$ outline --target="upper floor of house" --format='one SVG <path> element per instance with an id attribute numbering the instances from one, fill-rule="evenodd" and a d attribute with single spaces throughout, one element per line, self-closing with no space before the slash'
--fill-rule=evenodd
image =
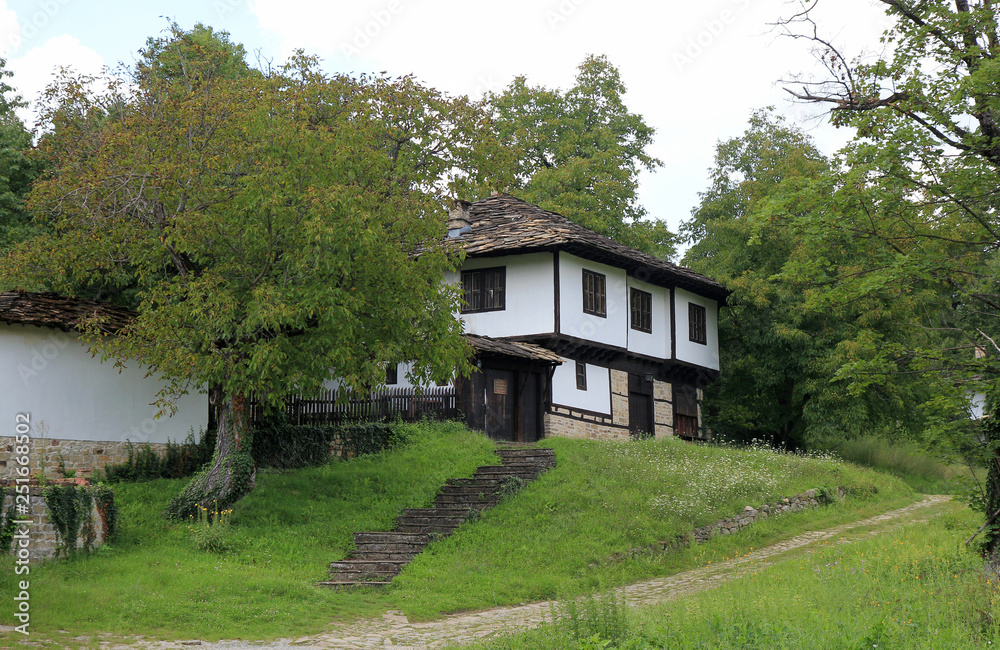
<path id="1" fill-rule="evenodd" d="M 529 341 L 545 344 L 575 345 L 657 362 L 672 361 L 717 371 L 719 367 L 718 310 L 729 292 L 715 280 L 617 243 L 553 213 L 505 194 L 462 206 L 449 223 L 451 240 L 465 249 L 467 257 L 461 269 L 447 279 L 461 284 L 464 300 L 462 316 L 468 334 Z"/>

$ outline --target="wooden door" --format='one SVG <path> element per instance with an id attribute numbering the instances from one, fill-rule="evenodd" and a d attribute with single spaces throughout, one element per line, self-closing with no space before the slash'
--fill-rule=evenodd
<path id="1" fill-rule="evenodd" d="M 519 427 L 516 438 L 520 442 L 535 442 L 540 438 L 541 419 L 541 396 L 540 389 L 541 383 L 539 374 L 535 372 L 522 372 L 519 377 L 520 387 L 517 406 Z"/>
<path id="2" fill-rule="evenodd" d="M 652 380 L 641 375 L 630 374 L 628 398 L 629 406 L 629 424 L 630 434 L 634 437 L 649 437 L 654 435 L 653 402 L 653 387 Z"/>
<path id="3" fill-rule="evenodd" d="M 485 380 L 484 392 L 485 412 L 485 432 L 491 439 L 503 441 L 514 441 L 516 425 L 515 414 L 518 389 L 515 372 L 508 370 L 486 369 L 483 373 Z"/>

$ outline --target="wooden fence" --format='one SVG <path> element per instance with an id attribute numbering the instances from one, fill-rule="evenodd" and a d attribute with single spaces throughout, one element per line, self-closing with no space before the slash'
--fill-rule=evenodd
<path id="1" fill-rule="evenodd" d="M 390 421 L 399 418 L 405 421 L 415 421 L 423 418 L 440 419 L 450 419 L 458 416 L 455 386 L 432 386 L 418 391 L 413 388 L 384 388 L 365 393 L 342 392 L 335 390 L 325 391 L 313 397 L 291 396 L 286 401 L 285 411 L 292 424 L 336 424 L 348 421 Z M 256 400 L 251 398 L 251 421 L 257 423 L 263 418 L 264 409 Z"/>

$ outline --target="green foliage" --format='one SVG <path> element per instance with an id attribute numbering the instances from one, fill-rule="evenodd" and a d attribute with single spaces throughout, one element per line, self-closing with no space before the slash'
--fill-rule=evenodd
<path id="1" fill-rule="evenodd" d="M 113 488 L 102 484 L 98 484 L 89 487 L 88 489 L 96 509 L 103 523 L 105 530 L 105 542 L 109 541 L 114 538 L 118 530 L 120 522 L 120 516 L 119 509 L 115 501 Z"/>
<path id="2" fill-rule="evenodd" d="M 232 509 L 220 510 L 216 503 L 212 509 L 199 507 L 196 515 L 189 515 L 188 528 L 196 547 L 203 551 L 218 554 L 229 552 L 233 548 L 231 522 Z"/>
<path id="3" fill-rule="evenodd" d="M 324 74 L 316 59 L 297 53 L 285 65 L 245 73 L 244 51 L 225 35 L 200 26 L 187 33 L 172 23 L 165 38 L 152 40 L 129 76 L 100 79 L 62 74 L 46 93 L 39 151 L 50 172 L 33 185 L 29 205 L 37 221 L 49 230 L 13 248 L 0 265 L 0 286 L 11 287 L 40 284 L 65 293 L 96 285 L 135 296 L 138 317 L 111 338 L 92 322 L 85 337 L 101 357 L 155 368 L 167 383 L 159 405 L 197 385 L 211 385 L 222 403 L 235 412 L 250 392 L 275 406 L 290 392 L 314 392 L 333 376 L 355 388 L 377 384 L 387 363 L 412 359 L 416 379 L 442 379 L 467 366 L 468 349 L 461 336 L 456 289 L 441 280 L 458 262 L 458 253 L 444 246 L 446 215 L 444 189 L 481 126 L 477 111 L 411 79 Z M 236 441 L 218 460 L 218 469 L 195 483 L 223 503 L 240 495 L 214 493 L 252 486 L 252 466 L 238 482 L 229 474 L 250 461 L 229 459 L 228 451 L 239 452 L 244 431 L 223 431 L 229 421 L 221 417 L 218 442 Z"/>
<path id="4" fill-rule="evenodd" d="M 257 466 L 281 469 L 290 469 L 325 464 L 331 460 L 331 443 L 339 441 L 344 458 L 377 453 L 393 447 L 405 440 L 404 429 L 393 423 L 371 422 L 361 422 L 338 425 L 292 425 L 282 414 L 267 418 L 255 427 L 252 455 Z"/>
<path id="5" fill-rule="evenodd" d="M 192 434 L 182 443 L 178 444 L 168 440 L 162 457 L 155 452 L 147 442 L 136 452 L 132 443 L 128 443 L 128 459 L 120 463 L 107 465 L 104 470 L 102 480 L 111 483 L 153 480 L 159 478 L 179 478 L 191 475 L 200 469 L 211 459 L 215 443 L 215 431 L 211 430 L 200 434 L 196 443 Z"/>
<path id="6" fill-rule="evenodd" d="M 891 290 L 871 291 L 848 303 L 809 305 L 811 296 L 824 288 L 819 279 L 804 280 L 789 271 L 815 255 L 811 240 L 802 236 L 803 223 L 826 209 L 831 167 L 806 134 L 768 111 L 756 111 L 744 135 L 718 144 L 711 187 L 701 194 L 701 203 L 682 230 L 693 244 L 683 260 L 689 267 L 721 280 L 732 292 L 720 316 L 721 379 L 706 391 L 706 424 L 720 438 L 747 441 L 758 438 L 793 449 L 881 430 L 914 435 L 926 422 L 925 414 L 917 407 L 935 390 L 907 375 L 864 387 L 844 376 L 844 367 L 861 359 L 890 360 L 902 346 L 912 346 L 921 340 L 911 324 L 911 316 L 926 303 Z"/>
<path id="7" fill-rule="evenodd" d="M 924 3 L 913 0 L 882 0 L 891 24 L 883 35 L 880 55 L 853 59 L 817 36 L 808 10 L 790 24 L 805 20 L 804 33 L 816 39 L 830 76 L 797 95 L 803 100 L 831 105 L 833 122 L 855 129 L 856 135 L 838 155 L 822 208 L 801 219 L 798 231 L 811 250 L 787 274 L 818 287 L 807 299 L 807 308 L 820 310 L 865 300 L 873 294 L 894 295 L 921 308 L 907 321 L 918 336 L 908 344 L 883 340 L 874 327 L 855 337 L 836 375 L 858 393 L 880 390 L 901 373 L 923 376 L 926 384 L 947 397 L 932 406 L 936 415 L 951 410 L 953 423 L 962 422 L 971 393 L 984 393 L 996 409 L 1000 326 L 1000 277 L 997 272 L 996 189 L 1000 181 L 1000 83 L 996 64 L 1000 51 L 996 8 L 989 2 Z M 991 468 L 997 459 L 998 442 L 987 427 L 984 445 L 978 445 L 976 428 L 933 421 L 934 432 L 951 438 L 946 446 L 973 451 Z M 986 481 L 991 501 L 1000 508 L 1000 483 Z"/>
<path id="8" fill-rule="evenodd" d="M 25 199 L 34 180 L 41 174 L 42 162 L 31 156 L 32 135 L 13 111 L 24 104 L 20 97 L 12 94 L 15 90 L 4 81 L 13 74 L 6 68 L 6 60 L 0 57 L 0 252 L 34 235 L 38 229 L 32 225 L 25 203 Z"/>
<path id="9" fill-rule="evenodd" d="M 43 496 L 46 502 L 49 517 L 57 533 L 57 542 L 56 557 L 76 558 L 78 537 L 83 539 L 83 549 L 86 554 L 90 554 L 97 536 L 92 514 L 96 501 L 110 517 L 109 535 L 113 530 L 117 516 L 113 506 L 113 496 L 108 488 L 95 488 L 73 484 L 65 485 L 55 484 L 43 488 Z"/>
<path id="10" fill-rule="evenodd" d="M 0 555 L 6 554 L 11 551 L 11 545 L 16 529 L 16 525 L 15 521 L 16 515 L 16 499 L 12 496 L 12 502 L 3 515 L 2 525 L 0 523 Z M 4 494 L 8 493 L 5 489 Z"/>
<path id="11" fill-rule="evenodd" d="M 125 635 L 146 634 L 165 639 L 279 638 L 319 632 L 328 627 L 332 610 L 344 618 L 382 613 L 384 592 L 344 592 L 315 586 L 325 577 L 329 562 L 346 557 L 353 549 L 353 532 L 361 530 L 388 530 L 403 508 L 428 506 L 448 477 L 471 476 L 477 466 L 497 462 L 493 442 L 457 423 L 402 424 L 411 443 L 383 453 L 292 471 L 260 470 L 256 489 L 232 509 L 229 552 L 219 554 L 197 551 L 186 523 L 167 520 L 160 516 L 165 506 L 184 485 L 184 480 L 163 480 L 115 485 L 116 500 L 121 510 L 119 531 L 113 542 L 90 555 L 86 562 L 51 563 L 32 568 L 32 639 L 59 638 L 59 630 L 73 629 L 73 635 Z M 9 558 L 0 558 L 0 584 L 16 584 L 15 563 Z M 3 613 L 0 624 L 11 624 Z"/>
<path id="12" fill-rule="evenodd" d="M 488 93 L 482 104 L 490 114 L 497 138 L 508 150 L 485 163 L 495 169 L 493 182 L 507 183 L 499 188 L 542 207 L 562 214 L 573 221 L 622 243 L 661 257 L 674 255 L 674 237 L 658 219 L 649 220 L 647 210 L 637 201 L 638 177 L 642 170 L 652 171 L 663 163 L 646 152 L 652 141 L 654 130 L 637 114 L 630 112 L 624 102 L 625 88 L 618 70 L 606 57 L 590 55 L 580 64 L 574 86 L 564 92 L 528 85 L 525 76 L 518 77 L 501 93 Z"/>

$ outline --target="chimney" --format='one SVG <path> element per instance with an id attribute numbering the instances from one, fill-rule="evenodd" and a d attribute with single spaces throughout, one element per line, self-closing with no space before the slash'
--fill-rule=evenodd
<path id="1" fill-rule="evenodd" d="M 470 202 L 462 200 L 456 200 L 454 207 L 450 210 L 447 225 L 449 238 L 457 238 L 471 229 L 471 222 L 469 212 Z"/>

